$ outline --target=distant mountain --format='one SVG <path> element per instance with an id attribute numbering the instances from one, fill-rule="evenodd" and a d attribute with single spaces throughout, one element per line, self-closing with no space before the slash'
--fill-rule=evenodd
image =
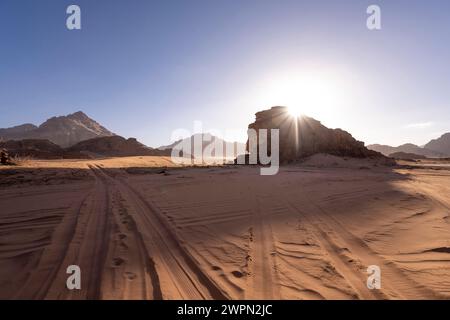
<path id="1" fill-rule="evenodd" d="M 9 128 L 1 129 L 0 127 L 0 138 L 3 138 L 3 140 L 7 140 L 11 139 L 11 137 L 18 135 L 22 135 L 38 128 L 38 127 L 32 124 L 25 124 L 21 125 Z"/>
<path id="2" fill-rule="evenodd" d="M 404 144 L 397 147 L 393 147 L 388 145 L 373 144 L 367 146 L 368 149 L 376 151 L 381 153 L 385 155 L 385 156 L 389 156 L 394 153 L 400 153 L 398 152 L 404 153 L 415 154 L 421 156 L 429 157 L 433 158 L 446 156 L 439 152 L 438 152 L 409 143 L 408 144 Z"/>
<path id="3" fill-rule="evenodd" d="M 81 141 L 98 137 L 107 136 L 113 136 L 114 134 L 82 112 L 80 111 L 66 116 L 52 117 L 38 127 L 31 124 L 27 124 L 5 129 L 0 129 L 0 140 L 12 140 L 35 139 L 41 139 L 48 140 L 62 147 L 69 147 Z"/>
<path id="4" fill-rule="evenodd" d="M 432 140 L 428 143 L 425 146 L 425 148 L 441 153 L 447 156 L 450 156 L 450 133 L 445 133 L 445 134 L 440 137 L 440 138 Z"/>
<path id="5" fill-rule="evenodd" d="M 405 160 L 426 159 L 427 158 L 426 156 L 403 152 L 396 152 L 389 155 L 390 158 Z"/>
<path id="6" fill-rule="evenodd" d="M 245 153 L 245 143 L 236 142 L 232 142 L 226 141 L 209 133 L 199 133 L 184 139 L 181 139 L 169 145 L 159 147 L 158 150 L 171 150 L 173 149 L 181 151 L 183 145 L 188 146 L 188 150 L 190 154 L 194 154 L 194 141 L 198 140 L 202 142 L 202 152 L 205 152 L 207 147 L 211 148 L 212 152 L 210 153 L 214 156 L 219 154 L 214 147 L 215 145 L 219 146 L 223 146 L 222 156 L 226 156 L 227 150 L 231 150 L 231 156 L 233 158 L 242 153 Z M 238 152 L 242 150 L 244 152 Z"/>
<path id="7" fill-rule="evenodd" d="M 79 153 L 96 157 L 97 156 L 159 156 L 170 155 L 170 152 L 167 151 L 150 148 L 139 142 L 134 138 L 126 139 L 120 136 L 114 135 L 116 136 L 94 138 L 80 142 L 70 148 L 66 149 L 68 153 L 73 154 Z"/>

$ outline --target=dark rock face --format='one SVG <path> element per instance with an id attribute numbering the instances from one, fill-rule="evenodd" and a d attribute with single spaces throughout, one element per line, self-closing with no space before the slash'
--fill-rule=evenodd
<path id="1" fill-rule="evenodd" d="M 279 129 L 279 144 L 280 162 L 290 162 L 319 153 L 324 153 L 339 156 L 344 156 L 360 158 L 377 157 L 385 157 L 378 152 L 367 149 L 362 142 L 356 140 L 346 131 L 339 129 L 329 129 L 313 118 L 302 116 L 297 118 L 290 115 L 286 107 L 273 107 L 270 109 L 256 113 L 256 121 L 249 125 L 249 129 Z M 268 149 L 270 153 L 270 138 Z M 269 137 L 271 132 L 268 132 Z"/>
<path id="2" fill-rule="evenodd" d="M 113 136 L 114 134 L 105 128 L 82 112 L 80 111 L 69 115 L 50 118 L 38 127 L 28 124 L 6 129 L 0 129 L 0 139 L 5 140 L 12 140 L 35 139 L 48 140 L 62 147 L 69 147 L 81 141 L 103 136 Z"/>

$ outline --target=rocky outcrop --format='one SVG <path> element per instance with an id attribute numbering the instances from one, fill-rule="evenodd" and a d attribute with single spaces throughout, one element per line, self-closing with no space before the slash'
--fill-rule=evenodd
<path id="1" fill-rule="evenodd" d="M 362 142 L 356 140 L 346 131 L 339 129 L 329 129 L 316 120 L 307 116 L 294 117 L 289 113 L 287 107 L 273 107 L 270 109 L 256 113 L 256 121 L 249 125 L 249 129 L 279 129 L 279 153 L 281 162 L 290 162 L 319 153 L 330 154 L 340 156 L 361 158 L 376 157 L 385 157 L 378 152 L 367 149 Z M 269 140 L 268 149 L 270 153 L 270 138 Z M 264 143 L 259 141 L 258 144 Z"/>
<path id="2" fill-rule="evenodd" d="M 0 129 L 0 140 L 16 140 L 33 139 L 48 140 L 62 147 L 68 147 L 85 140 L 105 136 L 113 136 L 114 134 L 82 112 L 80 111 L 69 115 L 50 118 L 38 127 L 31 124 L 27 124 L 15 127 L 4 129 Z"/>

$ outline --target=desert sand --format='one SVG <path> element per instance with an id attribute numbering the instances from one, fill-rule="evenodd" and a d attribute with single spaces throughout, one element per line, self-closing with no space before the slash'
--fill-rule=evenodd
<path id="1" fill-rule="evenodd" d="M 276 176 L 260 176 L 257 166 L 236 166 L 181 168 L 165 157 L 131 157 L 97 160 L 28 161 L 16 167 L 0 167 L 0 299 L 19 299 L 450 299 L 450 167 L 445 164 L 439 167 L 417 164 L 413 166 L 387 167 L 352 159 L 317 157 L 299 164 L 283 166 Z M 70 291 L 66 287 L 66 267 L 75 264 L 82 269 L 82 289 Z M 370 291 L 366 285 L 368 265 L 378 265 L 381 269 L 382 289 Z"/>

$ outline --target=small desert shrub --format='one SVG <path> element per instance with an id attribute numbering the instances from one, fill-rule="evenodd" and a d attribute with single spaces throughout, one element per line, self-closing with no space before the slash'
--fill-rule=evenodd
<path id="1" fill-rule="evenodd" d="M 11 160 L 12 161 L 14 165 L 22 165 L 27 162 L 30 161 L 34 160 L 34 157 L 32 156 L 22 156 L 16 155 L 12 157 Z"/>

